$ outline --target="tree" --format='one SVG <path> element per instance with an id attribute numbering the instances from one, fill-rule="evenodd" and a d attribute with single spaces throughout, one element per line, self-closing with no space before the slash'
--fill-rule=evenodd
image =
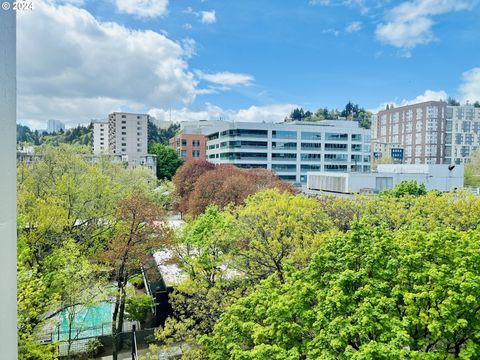
<path id="1" fill-rule="evenodd" d="M 176 203 L 175 206 L 181 213 L 188 213 L 189 199 L 190 195 L 193 191 L 197 180 L 204 173 L 214 169 L 216 165 L 204 160 L 194 160 L 186 163 L 179 168 L 172 180 L 175 186 Z"/>
<path id="2" fill-rule="evenodd" d="M 195 359 L 201 358 L 196 340 L 198 335 L 210 334 L 217 320 L 226 308 L 246 291 L 248 284 L 234 271 L 228 258 L 231 247 L 231 241 L 226 228 L 227 224 L 225 215 L 215 206 L 210 206 L 197 218 L 188 220 L 185 226 L 174 239 L 170 248 L 178 259 L 179 265 L 187 277 L 176 286 L 174 291 L 169 298 L 174 312 L 173 316 L 168 318 L 164 326 L 156 333 L 156 337 L 160 344 L 180 344 L 184 353 L 182 358 Z"/>
<path id="3" fill-rule="evenodd" d="M 144 295 L 139 295 L 130 297 L 126 299 L 125 310 L 125 318 L 128 320 L 136 321 L 140 322 L 142 328 L 144 328 L 146 321 L 148 317 L 152 312 L 153 306 L 153 301 L 151 295 L 147 294 L 142 294 Z"/>
<path id="4" fill-rule="evenodd" d="M 290 117 L 290 119 L 299 121 L 303 120 L 303 119 L 305 116 L 304 110 L 301 108 L 296 108 L 291 112 Z"/>
<path id="5" fill-rule="evenodd" d="M 171 180 L 178 168 L 182 165 L 183 161 L 179 156 L 175 150 L 169 146 L 163 145 L 157 143 L 150 146 L 149 153 L 157 155 L 157 175 L 158 179 L 162 179 Z"/>
<path id="6" fill-rule="evenodd" d="M 170 232 L 165 222 L 163 209 L 149 199 L 143 193 L 134 193 L 120 202 L 117 216 L 119 220 L 115 234 L 111 239 L 105 252 L 100 256 L 104 263 L 112 269 L 112 279 L 115 283 L 115 290 L 113 303 L 114 307 L 112 317 L 113 359 L 117 359 L 120 344 L 119 335 L 123 330 L 123 325 L 127 295 L 126 291 L 129 277 L 140 272 L 141 267 L 154 252 L 167 242 Z"/>
<path id="7" fill-rule="evenodd" d="M 214 204 L 218 206 L 222 209 L 230 204 L 235 205 L 242 204 L 247 197 L 259 191 L 269 188 L 278 188 L 291 193 L 297 192 L 292 185 L 282 181 L 270 170 L 263 169 L 247 170 L 228 164 L 221 164 L 211 171 L 207 172 L 200 176 L 195 184 L 194 190 L 189 198 L 189 214 L 195 216 L 203 212 L 209 205 Z"/>
<path id="8" fill-rule="evenodd" d="M 203 336 L 201 342 L 209 359 L 235 358 L 278 359 L 320 358 L 327 359 L 377 359 L 422 358 L 434 359 L 457 358 L 478 358 L 480 354 L 480 341 L 478 337 L 480 289 L 477 285 L 480 278 L 480 271 L 477 265 L 480 260 L 480 231 L 458 232 L 450 230 L 439 230 L 427 233 L 413 229 L 400 232 L 393 232 L 381 227 L 373 228 L 365 224 L 358 224 L 346 235 L 330 237 L 314 257 L 308 269 L 288 274 L 284 285 L 275 276 L 260 284 L 253 293 L 230 306 L 217 323 L 212 336 Z"/>
<path id="9" fill-rule="evenodd" d="M 448 105 L 453 106 L 460 106 L 460 102 L 458 102 L 455 98 L 449 97 L 448 96 L 447 103 Z"/>
<path id="10" fill-rule="evenodd" d="M 413 181 L 403 181 L 401 182 L 393 188 L 388 190 L 384 190 L 381 194 L 385 196 L 402 197 L 407 195 L 414 196 L 419 196 L 427 194 L 426 188 L 424 183 L 418 185 L 416 181 L 412 180 Z"/>
<path id="11" fill-rule="evenodd" d="M 82 323 L 77 323 L 79 313 L 84 308 L 92 305 L 100 300 L 102 283 L 102 279 L 99 275 L 99 269 L 91 264 L 87 258 L 82 254 L 80 246 L 70 239 L 64 245 L 53 252 L 45 261 L 45 281 L 50 291 L 54 292 L 58 297 L 57 309 L 55 313 L 64 312 L 68 325 L 67 350 L 66 358 L 71 359 L 71 347 L 75 338 L 73 334 L 74 329 L 81 330 Z"/>
<path id="12" fill-rule="evenodd" d="M 252 278 L 256 282 L 266 278 L 272 274 L 276 274 L 283 283 L 286 269 L 290 266 L 301 267 L 307 263 L 313 250 L 321 239 L 321 235 L 332 227 L 331 222 L 316 200 L 299 195 L 295 196 L 277 189 L 270 189 L 256 194 L 248 198 L 245 204 L 235 209 L 229 217 L 230 238 L 234 239 L 233 261 L 237 264 L 237 270 L 241 271 L 247 278 Z"/>
<path id="13" fill-rule="evenodd" d="M 480 187 L 480 151 L 477 150 L 472 153 L 470 157 L 470 161 L 465 165 L 464 175 L 465 181 L 465 186 Z"/>
<path id="14" fill-rule="evenodd" d="M 177 131 L 180 129 L 180 125 L 176 124 L 171 124 L 168 128 L 164 129 L 159 129 L 152 121 L 148 121 L 148 145 L 149 149 L 153 144 L 159 143 L 157 144 L 167 145 L 169 144 L 169 140 L 176 135 Z"/>
<path id="15" fill-rule="evenodd" d="M 473 105 L 475 108 L 480 108 L 480 101 L 475 101 Z"/>

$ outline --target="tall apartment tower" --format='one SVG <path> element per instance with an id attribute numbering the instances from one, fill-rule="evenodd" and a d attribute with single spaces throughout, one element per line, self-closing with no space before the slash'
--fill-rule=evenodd
<path id="1" fill-rule="evenodd" d="M 109 138 L 108 121 L 106 120 L 92 120 L 93 130 L 93 154 L 97 155 L 109 152 L 108 146 L 109 142 Z"/>
<path id="2" fill-rule="evenodd" d="M 114 155 L 128 155 L 129 158 L 134 158 L 148 155 L 147 154 L 147 136 L 149 115 L 145 114 L 128 113 L 120 112 L 115 112 L 108 115 L 108 145 L 110 153 Z"/>
<path id="3" fill-rule="evenodd" d="M 445 164 L 464 164 L 468 162 L 472 153 L 480 148 L 480 109 L 468 104 L 460 106 L 447 106 L 446 115 L 445 159 Z"/>
<path id="4" fill-rule="evenodd" d="M 447 108 L 447 104 L 442 101 L 429 101 L 380 111 L 374 119 L 373 130 L 374 138 L 371 142 L 376 143 L 394 144 L 404 149 L 404 163 L 411 164 L 442 164 L 444 161 L 445 140 L 446 128 L 445 120 Z"/>

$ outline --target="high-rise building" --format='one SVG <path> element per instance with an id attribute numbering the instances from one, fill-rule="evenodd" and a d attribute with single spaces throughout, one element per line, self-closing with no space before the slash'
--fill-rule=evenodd
<path id="1" fill-rule="evenodd" d="M 47 132 L 50 133 L 56 133 L 62 130 L 63 132 L 65 129 L 65 124 L 62 122 L 58 120 L 48 120 L 47 125 Z"/>
<path id="2" fill-rule="evenodd" d="M 461 106 L 447 106 L 446 113 L 446 125 L 445 148 L 445 164 L 463 164 L 468 162 L 472 153 L 476 150 L 480 149 L 480 109 L 469 104 Z"/>
<path id="3" fill-rule="evenodd" d="M 371 139 L 370 131 L 359 127 L 357 122 L 349 121 L 333 120 L 335 121 L 275 123 L 264 123 L 242 122 L 232 123 L 226 122 L 211 130 L 207 140 L 207 160 L 216 164 L 230 163 L 242 168 L 262 168 L 274 170 L 282 179 L 298 183 L 306 183 L 308 171 L 369 172 L 371 163 L 370 150 Z"/>
<path id="4" fill-rule="evenodd" d="M 395 144 L 397 148 L 403 149 L 403 153 L 404 163 L 411 164 L 440 164 L 444 162 L 445 136 L 445 119 L 447 104 L 442 101 L 430 101 L 421 103 L 383 110 L 373 117 L 372 134 L 374 135 L 371 143 Z"/>
<path id="5" fill-rule="evenodd" d="M 93 132 L 93 151 L 96 155 L 109 152 L 108 146 L 109 144 L 109 139 L 108 120 L 92 120 Z"/>
<path id="6" fill-rule="evenodd" d="M 149 115 L 145 114 L 141 114 L 120 112 L 115 112 L 108 115 L 108 142 L 109 152 L 115 155 L 127 155 L 132 158 L 147 155 L 147 143 L 148 139 L 147 135 L 148 127 Z"/>

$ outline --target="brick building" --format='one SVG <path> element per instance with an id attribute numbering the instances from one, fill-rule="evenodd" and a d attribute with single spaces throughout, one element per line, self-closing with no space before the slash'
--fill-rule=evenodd
<path id="1" fill-rule="evenodd" d="M 194 160 L 192 159 L 201 160 L 206 160 L 206 136 L 202 134 L 187 134 L 181 133 L 170 139 L 169 143 L 177 152 L 181 158 L 185 161 Z"/>
<path id="2" fill-rule="evenodd" d="M 376 143 L 397 144 L 399 147 L 404 149 L 404 163 L 411 164 L 442 164 L 444 160 L 446 126 L 445 121 L 447 105 L 445 101 L 429 101 L 380 111 L 373 119 L 373 127 L 372 125 L 373 137 L 372 141 L 374 148 Z"/>

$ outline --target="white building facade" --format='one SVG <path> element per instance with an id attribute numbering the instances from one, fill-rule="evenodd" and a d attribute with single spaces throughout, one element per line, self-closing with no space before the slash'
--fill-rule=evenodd
<path id="1" fill-rule="evenodd" d="M 446 191 L 456 190 L 462 188 L 464 184 L 464 165 L 458 165 L 452 166 L 441 164 L 378 164 L 378 172 L 366 173 L 349 173 L 335 174 L 323 172 L 308 172 L 307 189 L 313 190 L 348 194 L 366 192 L 378 192 L 392 188 L 403 181 L 414 181 L 418 184 L 424 184 L 427 191 L 433 190 Z"/>
<path id="2" fill-rule="evenodd" d="M 108 122 L 108 143 L 109 151 L 114 155 L 127 155 L 133 158 L 147 155 L 147 145 L 148 136 L 147 138 L 149 115 L 145 114 L 128 113 L 120 112 L 115 112 L 110 114 L 109 113 Z"/>
<path id="3" fill-rule="evenodd" d="M 109 142 L 109 138 L 108 121 L 106 120 L 92 120 L 93 132 L 93 154 L 97 155 L 109 152 L 108 146 Z"/>
<path id="4" fill-rule="evenodd" d="M 207 160 L 216 164 L 231 163 L 241 168 L 261 168 L 270 169 L 277 173 L 281 179 L 298 183 L 307 183 L 307 171 L 348 172 L 369 172 L 371 164 L 370 149 L 371 140 L 370 131 L 359 127 L 357 122 L 337 120 L 333 121 L 310 122 L 260 123 L 246 122 L 230 123 L 226 122 L 218 125 L 207 137 Z"/>
<path id="5" fill-rule="evenodd" d="M 472 153 L 480 148 L 480 108 L 469 105 L 464 105 L 460 106 L 447 106 L 446 117 L 445 155 L 445 164 L 464 164 L 468 162 Z"/>

